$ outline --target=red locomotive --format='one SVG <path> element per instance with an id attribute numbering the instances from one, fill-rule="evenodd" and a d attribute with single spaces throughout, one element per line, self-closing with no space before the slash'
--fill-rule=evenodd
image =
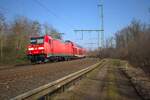
<path id="1" fill-rule="evenodd" d="M 44 35 L 46 36 L 36 37 L 31 37 L 30 42 L 30 43 L 27 48 L 27 54 L 28 58 L 32 61 L 30 62 L 45 62 L 49 60 L 51 61 L 66 60 L 72 59 L 85 57 L 85 52 L 87 51 L 83 48 L 70 41 L 68 41 L 62 42 L 62 41 L 58 39 L 54 39 L 50 36 L 48 35 Z"/>

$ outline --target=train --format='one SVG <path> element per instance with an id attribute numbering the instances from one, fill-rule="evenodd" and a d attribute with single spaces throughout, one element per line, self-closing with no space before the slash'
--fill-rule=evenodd
<path id="1" fill-rule="evenodd" d="M 39 62 L 56 61 L 68 60 L 72 59 L 83 58 L 86 56 L 86 49 L 69 40 L 63 41 L 59 39 L 55 39 L 53 38 L 49 35 L 46 35 L 42 36 L 32 37 L 30 38 L 30 42 L 27 46 L 27 50 L 26 53 L 29 60 L 33 63 Z"/>

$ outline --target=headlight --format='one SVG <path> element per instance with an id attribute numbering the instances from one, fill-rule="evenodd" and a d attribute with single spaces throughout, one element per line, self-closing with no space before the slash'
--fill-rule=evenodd
<path id="1" fill-rule="evenodd" d="M 39 51 L 40 50 L 44 49 L 44 47 L 38 47 Z"/>
<path id="2" fill-rule="evenodd" d="M 34 48 L 28 48 L 28 50 L 34 50 Z"/>

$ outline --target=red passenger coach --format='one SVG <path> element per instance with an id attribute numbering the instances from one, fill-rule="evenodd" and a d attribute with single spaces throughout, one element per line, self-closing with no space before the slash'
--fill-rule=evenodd
<path id="1" fill-rule="evenodd" d="M 27 54 L 28 58 L 32 61 L 30 62 L 45 62 L 49 60 L 51 61 L 58 60 L 66 60 L 70 59 L 81 58 L 85 57 L 85 52 L 87 51 L 83 48 L 70 41 L 68 41 L 62 42 L 62 41 L 58 39 L 54 39 L 50 36 L 48 35 L 44 35 L 46 36 L 36 37 L 31 37 L 30 42 L 30 43 L 27 48 Z"/>

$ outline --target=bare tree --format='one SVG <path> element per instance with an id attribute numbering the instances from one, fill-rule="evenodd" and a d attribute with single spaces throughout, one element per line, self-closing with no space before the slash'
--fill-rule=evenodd
<path id="1" fill-rule="evenodd" d="M 5 16 L 4 18 L 3 14 L 0 13 L 0 58 L 2 61 L 3 57 L 3 52 L 4 42 L 4 38 L 5 24 Z"/>
<path id="2" fill-rule="evenodd" d="M 114 58 L 125 59 L 131 62 L 131 63 L 141 67 L 146 67 L 146 70 L 149 70 L 150 73 L 150 68 L 145 66 L 150 66 L 150 45 L 149 47 L 150 39 L 150 25 L 148 25 L 144 24 L 137 20 L 133 20 L 131 23 L 131 24 L 117 32 L 116 31 L 115 38 L 115 46 L 112 46 L 112 42 L 113 43 L 111 38 L 107 40 L 106 45 L 105 43 L 105 48 L 103 48 L 98 52 L 101 52 L 102 55 L 98 55 L 101 57 L 99 58 L 105 58 L 109 57 Z"/>
<path id="3" fill-rule="evenodd" d="M 62 39 L 62 37 L 63 33 L 60 33 L 54 28 L 48 24 L 44 24 L 44 27 L 45 33 L 51 35 L 53 38 L 58 39 Z"/>
<path id="4" fill-rule="evenodd" d="M 33 36 L 39 36 L 41 33 L 41 24 L 37 21 L 33 21 L 31 27 L 32 27 L 32 31 L 30 35 Z"/>

